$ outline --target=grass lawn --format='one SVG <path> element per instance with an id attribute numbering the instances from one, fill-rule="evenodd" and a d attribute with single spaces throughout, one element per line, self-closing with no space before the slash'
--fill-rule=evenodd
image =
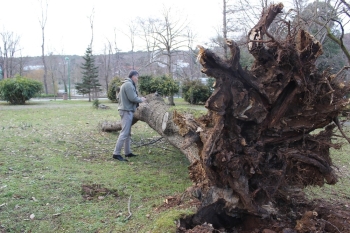
<path id="1" fill-rule="evenodd" d="M 112 108 L 108 110 L 97 110 L 92 108 L 92 102 L 71 100 L 73 101 L 31 101 L 23 106 L 12 106 L 0 101 L 0 232 L 165 232 L 172 232 L 175 228 L 173 220 L 183 213 L 194 212 L 191 208 L 159 211 L 155 209 L 163 204 L 166 197 L 181 194 L 191 185 L 187 171 L 188 161 L 178 150 L 164 142 L 137 148 L 132 151 L 140 156 L 130 159 L 129 163 L 114 161 L 111 157 L 118 134 L 99 132 L 98 123 L 104 120 L 115 121 L 119 119 L 115 104 L 105 101 L 101 101 Z M 159 137 L 146 123 L 138 122 L 132 129 L 133 145 L 138 145 Z M 110 193 L 87 193 L 82 190 L 82 185 L 109 190 Z M 127 221 L 129 197 L 132 217 Z"/>
<path id="2" fill-rule="evenodd" d="M 175 232 L 174 220 L 181 215 L 193 212 L 194 208 L 159 208 L 169 196 L 180 195 L 191 185 L 187 172 L 188 161 L 178 150 L 164 142 L 136 148 L 132 151 L 140 156 L 131 159 L 129 163 L 114 161 L 111 157 L 118 134 L 99 132 L 98 123 L 105 120 L 115 121 L 119 119 L 115 104 L 105 101 L 101 101 L 112 108 L 108 110 L 97 110 L 92 108 L 92 103 L 79 100 L 70 101 L 31 101 L 23 106 L 12 106 L 0 101 L 0 232 L 160 232 Z M 331 151 L 342 178 L 336 186 L 308 189 L 309 197 L 326 197 L 348 202 L 350 198 L 349 165 L 350 146 L 346 145 L 341 151 Z M 159 137 L 146 123 L 138 122 L 132 129 L 133 146 L 137 146 Z M 191 113 L 197 116 L 206 112 L 204 106 L 192 106 L 179 99 L 175 99 L 178 111 Z M 128 204 L 130 204 L 131 218 L 126 220 L 129 215 Z"/>

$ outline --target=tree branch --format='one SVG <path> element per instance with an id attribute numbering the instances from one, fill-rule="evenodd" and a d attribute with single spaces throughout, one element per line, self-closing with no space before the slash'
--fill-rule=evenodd
<path id="1" fill-rule="evenodd" d="M 133 215 L 132 214 L 130 210 L 131 199 L 132 195 L 130 195 L 128 202 L 128 211 L 129 215 L 128 216 L 125 220 L 131 219 L 129 218 Z"/>
<path id="2" fill-rule="evenodd" d="M 347 58 L 348 62 L 349 65 L 350 63 L 350 53 L 346 47 L 344 46 L 343 42 L 342 37 L 339 39 L 332 33 L 330 27 L 326 26 L 328 25 L 323 24 L 317 20 L 314 20 L 314 22 L 325 28 L 327 32 L 327 36 L 332 40 L 339 45 L 341 49 L 344 53 Z M 344 32 L 343 30 L 344 30 L 341 24 L 341 22 L 335 20 L 333 20 L 337 22 L 341 25 L 342 31 L 342 36 Z"/>
<path id="3" fill-rule="evenodd" d="M 334 117 L 334 121 L 342 135 L 348 142 L 350 145 L 350 138 L 347 137 L 344 131 L 343 131 L 338 118 L 337 116 L 335 119 Z"/>

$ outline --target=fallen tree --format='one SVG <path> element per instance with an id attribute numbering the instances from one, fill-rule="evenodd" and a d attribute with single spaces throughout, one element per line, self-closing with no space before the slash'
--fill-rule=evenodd
<path id="1" fill-rule="evenodd" d="M 209 112 L 198 119 L 172 112 L 160 97 L 149 95 L 145 104 L 141 104 L 135 113 L 134 122 L 140 120 L 145 122 L 186 155 L 191 164 L 189 168 L 189 174 L 201 203 L 198 213 L 180 224 L 179 231 L 183 231 L 206 222 L 212 223 L 214 228 L 234 229 L 236 222 L 250 216 L 255 220 L 265 218 L 268 227 L 278 232 L 284 232 L 292 227 L 299 232 L 308 232 L 325 230 L 330 223 L 319 224 L 316 213 L 306 211 L 303 217 L 297 216 L 287 224 L 272 224 L 274 218 L 284 218 L 293 207 L 297 199 L 303 203 L 303 207 L 315 208 L 302 197 L 302 188 L 311 185 L 335 184 L 338 180 L 333 168 L 329 150 L 333 148 L 340 148 L 339 144 L 332 143 L 331 138 L 337 126 L 345 137 L 337 117 L 349 101 L 344 97 L 350 88 L 342 79 L 342 72 L 331 74 L 329 70 L 320 73 L 315 70 L 315 62 L 318 56 L 322 54 L 322 46 L 313 36 L 299 27 L 294 28 L 286 21 L 285 39 L 276 40 L 267 30 L 275 18 L 283 9 L 282 3 L 271 6 L 264 11 L 259 22 L 248 34 L 248 49 L 256 60 L 250 70 L 243 69 L 239 63 L 240 51 L 235 41 L 226 40 L 231 53 L 231 59 L 225 60 L 209 50 L 199 46 L 198 59 L 202 66 L 202 72 L 216 80 L 213 93 L 205 105 Z M 101 130 L 118 130 L 118 123 L 104 122 Z M 350 221 L 346 221 L 331 230 L 350 229 Z M 315 129 L 320 129 L 316 134 Z"/>

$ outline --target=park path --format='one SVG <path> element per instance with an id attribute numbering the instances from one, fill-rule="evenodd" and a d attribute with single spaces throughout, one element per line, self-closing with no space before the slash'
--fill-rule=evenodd
<path id="1" fill-rule="evenodd" d="M 72 104 L 74 104 L 74 106 L 79 107 L 91 105 L 92 107 L 92 102 L 88 102 L 87 99 L 86 99 L 86 103 L 72 103 L 69 101 L 85 100 L 85 99 L 77 99 L 67 100 L 63 101 L 62 99 L 52 100 L 54 99 L 32 99 L 29 101 L 27 101 L 25 105 L 11 105 L 4 101 L 0 101 L 0 111 L 3 110 L 14 110 L 33 109 L 37 109 L 46 108 L 50 109 L 57 108 L 71 108 Z M 107 99 L 105 98 L 100 98 L 99 100 L 103 99 Z"/>

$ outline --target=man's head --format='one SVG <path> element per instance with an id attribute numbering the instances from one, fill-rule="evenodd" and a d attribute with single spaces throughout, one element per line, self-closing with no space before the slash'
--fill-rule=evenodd
<path id="1" fill-rule="evenodd" d="M 128 76 L 134 83 L 137 83 L 138 81 L 138 77 L 139 75 L 137 71 L 133 70 L 131 71 L 130 72 Z"/>

